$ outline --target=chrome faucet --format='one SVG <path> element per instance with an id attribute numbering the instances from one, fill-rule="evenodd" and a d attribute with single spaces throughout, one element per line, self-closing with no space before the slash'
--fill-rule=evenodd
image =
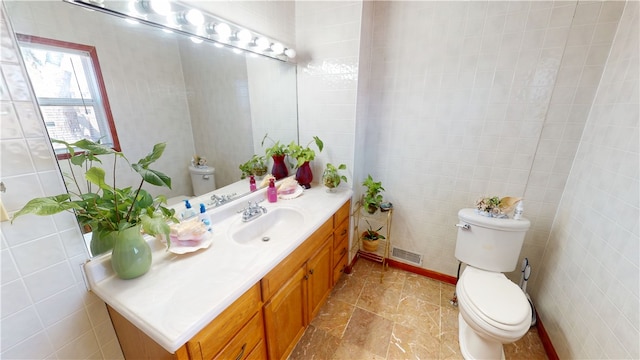
<path id="1" fill-rule="evenodd" d="M 223 195 L 219 195 L 213 194 L 211 197 L 212 203 L 208 204 L 210 205 L 214 205 L 212 206 L 216 207 L 232 200 L 236 193 L 231 193 L 233 194 Z"/>
<path id="2" fill-rule="evenodd" d="M 239 214 L 241 211 L 242 215 L 242 221 L 244 222 L 248 222 L 257 218 L 262 215 L 262 214 L 267 212 L 267 209 L 259 204 L 259 202 L 254 202 L 253 205 L 251 201 L 250 200 L 248 203 L 248 207 L 244 209 L 239 211 Z"/>

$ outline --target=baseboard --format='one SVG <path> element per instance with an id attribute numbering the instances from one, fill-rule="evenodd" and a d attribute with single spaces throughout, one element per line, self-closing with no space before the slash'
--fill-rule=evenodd
<path id="1" fill-rule="evenodd" d="M 544 327 L 539 315 L 537 312 L 537 321 L 536 326 L 540 339 L 545 350 L 547 356 L 549 360 L 558 360 L 560 359 L 555 350 L 552 343 L 548 333 Z"/>
<path id="2" fill-rule="evenodd" d="M 450 284 L 455 285 L 457 281 L 456 277 L 444 274 L 419 267 L 401 262 L 391 259 L 387 259 L 389 266 L 410 272 L 417 274 Z"/>
<path id="3" fill-rule="evenodd" d="M 456 277 L 429 270 L 419 267 L 390 259 L 387 259 L 389 266 L 410 272 L 424 276 L 447 283 L 455 285 L 457 281 Z M 545 329 L 538 313 L 536 326 L 538 333 L 546 354 L 549 360 L 558 360 L 560 359 L 555 350 L 548 334 Z M 353 266 L 358 259 L 357 255 L 353 260 L 351 266 Z"/>

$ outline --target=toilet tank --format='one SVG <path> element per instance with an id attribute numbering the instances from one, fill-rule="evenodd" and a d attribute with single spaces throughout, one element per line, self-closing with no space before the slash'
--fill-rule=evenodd
<path id="1" fill-rule="evenodd" d="M 189 166 L 190 175 L 191 177 L 194 194 L 195 196 L 199 196 L 215 190 L 216 186 L 214 174 L 215 170 L 213 167 L 205 166 Z"/>
<path id="2" fill-rule="evenodd" d="M 484 216 L 476 213 L 475 209 L 461 209 L 458 214 L 459 219 L 455 255 L 457 259 L 471 266 L 488 271 L 503 272 L 510 272 L 515 270 L 526 233 L 530 226 L 529 220 L 523 218 L 519 220 L 494 218 Z"/>

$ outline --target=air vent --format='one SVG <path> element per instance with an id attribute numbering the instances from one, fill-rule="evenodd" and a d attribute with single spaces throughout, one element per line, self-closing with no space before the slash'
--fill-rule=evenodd
<path id="1" fill-rule="evenodd" d="M 422 256 L 419 254 L 411 252 L 395 247 L 393 247 L 392 252 L 392 257 L 399 259 L 405 260 L 420 266 L 422 261 Z"/>

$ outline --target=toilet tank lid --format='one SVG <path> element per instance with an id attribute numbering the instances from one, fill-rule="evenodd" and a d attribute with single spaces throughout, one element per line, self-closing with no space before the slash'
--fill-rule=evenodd
<path id="1" fill-rule="evenodd" d="M 530 226 L 530 221 L 525 218 L 518 220 L 507 218 L 494 218 L 481 215 L 476 212 L 476 209 L 466 208 L 467 209 L 462 209 L 457 213 L 460 220 L 466 223 L 483 227 L 488 228 L 505 231 L 527 231 Z"/>
<path id="2" fill-rule="evenodd" d="M 207 174 L 213 174 L 215 170 L 215 168 L 207 166 L 197 166 L 199 167 L 193 166 L 192 165 L 188 167 L 191 173 L 200 175 Z"/>

